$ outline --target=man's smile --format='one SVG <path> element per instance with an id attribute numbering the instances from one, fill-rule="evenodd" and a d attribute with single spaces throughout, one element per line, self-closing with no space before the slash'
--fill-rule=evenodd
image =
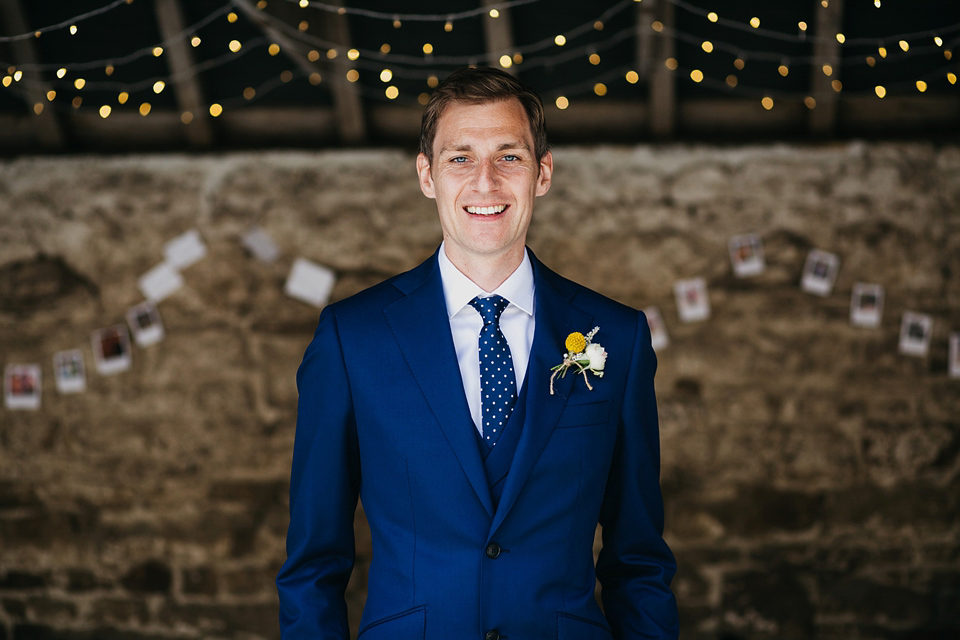
<path id="1" fill-rule="evenodd" d="M 508 205 L 504 204 L 499 205 L 485 206 L 465 206 L 464 209 L 470 214 L 487 216 L 492 215 L 499 214 L 506 210 Z"/>

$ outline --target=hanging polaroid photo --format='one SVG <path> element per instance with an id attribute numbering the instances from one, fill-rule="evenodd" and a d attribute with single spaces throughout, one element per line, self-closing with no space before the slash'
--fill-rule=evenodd
<path id="1" fill-rule="evenodd" d="M 646 316 L 647 321 L 651 334 L 651 341 L 653 349 L 657 351 L 664 349 L 669 345 L 669 337 L 666 328 L 659 310 L 657 307 L 651 306 L 643 310 Z"/>
<path id="2" fill-rule="evenodd" d="M 922 357 L 928 355 L 932 333 L 933 321 L 931 316 L 912 312 L 905 312 L 902 319 L 899 345 L 899 349 L 902 354 Z"/>
<path id="3" fill-rule="evenodd" d="M 174 267 L 164 261 L 145 274 L 139 279 L 138 285 L 145 298 L 157 302 L 161 301 L 182 287 L 184 283 L 182 276 Z"/>
<path id="4" fill-rule="evenodd" d="M 242 245 L 257 259 L 262 262 L 271 263 L 275 261 L 279 256 L 279 249 L 271 237 L 261 227 L 254 227 L 242 236 Z"/>
<path id="5" fill-rule="evenodd" d="M 147 301 L 130 309 L 127 314 L 127 320 L 133 334 L 136 344 L 141 347 L 149 346 L 162 340 L 164 336 L 164 329 L 156 305 L 151 301 Z"/>
<path id="6" fill-rule="evenodd" d="M 803 273 L 801 287 L 806 292 L 818 295 L 825 296 L 830 294 L 835 282 L 839 267 L 839 258 L 836 254 L 814 249 L 808 254 Z"/>
<path id="7" fill-rule="evenodd" d="M 53 358 L 56 386 L 59 392 L 64 394 L 84 392 L 86 388 L 86 377 L 84 359 L 82 353 L 79 349 L 57 352 Z"/>
<path id="8" fill-rule="evenodd" d="M 196 229 L 186 232 L 167 242 L 164 247 L 165 261 L 178 271 L 190 266 L 206 256 L 207 248 Z"/>
<path id="9" fill-rule="evenodd" d="M 761 274 L 765 268 L 765 260 L 761 238 L 755 234 L 734 236 L 729 242 L 729 252 L 734 272 L 737 277 L 748 277 Z"/>
<path id="10" fill-rule="evenodd" d="M 334 273 L 330 269 L 303 258 L 298 258 L 293 265 L 285 285 L 285 293 L 294 298 L 317 307 L 321 307 L 325 305 L 332 291 L 335 281 Z"/>
<path id="11" fill-rule="evenodd" d="M 92 345 L 98 372 L 103 375 L 115 374 L 129 369 L 132 363 L 131 346 L 128 331 L 124 325 L 120 324 L 94 331 L 92 335 Z"/>
<path id="12" fill-rule="evenodd" d="M 854 283 L 851 299 L 851 323 L 856 326 L 869 327 L 876 327 L 880 326 L 884 300 L 884 288 L 880 285 L 876 284 Z"/>
<path id="13" fill-rule="evenodd" d="M 12 364 L 5 367 L 4 383 L 5 393 L 5 405 L 8 410 L 36 410 L 40 408 L 41 394 L 41 369 L 39 365 L 33 364 Z"/>
<path id="14" fill-rule="evenodd" d="M 705 320 L 710 316 L 710 309 L 705 280 L 700 277 L 676 282 L 674 286 L 675 294 L 679 317 L 684 322 L 693 322 Z"/>
<path id="15" fill-rule="evenodd" d="M 955 332 L 950 334 L 949 343 L 949 376 L 952 378 L 960 378 L 960 333 Z"/>

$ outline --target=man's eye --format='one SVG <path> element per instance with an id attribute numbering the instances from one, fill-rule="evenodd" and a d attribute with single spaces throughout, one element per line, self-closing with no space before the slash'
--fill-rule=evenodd
<path id="1" fill-rule="evenodd" d="M 518 156 L 512 154 L 508 154 L 503 157 L 504 160 L 512 162 L 520 160 Z"/>
<path id="2" fill-rule="evenodd" d="M 451 162 L 456 163 L 463 163 L 467 161 L 466 157 L 462 156 L 456 156 L 458 157 L 451 158 Z"/>

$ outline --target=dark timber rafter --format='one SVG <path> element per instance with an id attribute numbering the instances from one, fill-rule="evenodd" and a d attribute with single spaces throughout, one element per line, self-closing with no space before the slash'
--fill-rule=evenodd
<path id="1" fill-rule="evenodd" d="M 65 135 L 61 124 L 53 109 L 44 108 L 47 102 L 46 95 L 50 88 L 39 71 L 31 70 L 40 62 L 32 39 L 14 40 L 10 45 L 14 58 L 14 64 L 28 67 L 23 72 L 24 77 L 22 81 L 25 88 L 26 100 L 34 112 L 33 123 L 39 143 L 45 150 L 61 150 L 65 144 Z M 10 35 L 27 33 L 29 29 L 19 0 L 0 0 L 0 25 L 6 25 L 6 32 Z"/>
<path id="2" fill-rule="evenodd" d="M 192 115 L 185 123 L 187 139 L 190 145 L 196 147 L 209 147 L 213 142 L 213 134 L 199 82 L 191 70 L 194 66 L 194 59 L 185 39 L 179 37 L 184 29 L 184 19 L 178 0 L 155 0 L 155 9 L 162 39 L 167 43 L 165 52 L 169 61 L 177 101 L 181 111 Z"/>
<path id="3" fill-rule="evenodd" d="M 343 51 L 322 68 L 307 58 L 307 48 L 269 23 L 249 0 L 234 0 L 237 7 L 272 40 L 280 47 L 281 51 L 307 75 L 320 74 L 330 86 L 333 94 L 337 122 L 341 141 L 347 144 L 359 144 L 366 141 L 367 130 L 363 104 L 357 84 L 347 80 L 346 75 L 350 63 Z M 338 44 L 341 49 L 346 50 L 352 46 L 347 15 L 324 13 L 323 38 Z M 289 3 L 279 3 L 277 10 L 282 13 L 275 15 L 289 24 L 297 24 Z M 342 4 L 337 0 L 327 0 L 332 4 Z"/>
<path id="4" fill-rule="evenodd" d="M 811 0 L 815 2 L 816 20 L 814 34 L 816 38 L 813 49 L 814 60 L 811 87 L 811 95 L 816 101 L 816 105 L 809 115 L 808 125 L 810 133 L 819 137 L 828 137 L 833 135 L 836 128 L 839 94 L 832 86 L 833 81 L 839 81 L 840 63 L 840 44 L 836 38 L 836 34 L 840 33 L 843 10 L 843 0 Z M 829 76 L 825 70 L 829 70 Z"/>

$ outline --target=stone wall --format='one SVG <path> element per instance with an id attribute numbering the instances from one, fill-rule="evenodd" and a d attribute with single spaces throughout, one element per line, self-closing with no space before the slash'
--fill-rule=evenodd
<path id="1" fill-rule="evenodd" d="M 960 147 L 857 143 L 832 146 L 558 148 L 554 188 L 539 204 L 529 243 L 543 260 L 568 276 L 636 307 L 659 306 L 672 341 L 661 353 L 657 385 L 661 414 L 667 535 L 682 567 L 675 582 L 686 640 L 956 638 L 960 628 L 960 380 L 948 377 L 947 334 L 960 329 Z M 38 411 L 0 410 L 0 639 L 256 639 L 277 637 L 274 575 L 284 556 L 287 478 L 295 420 L 295 370 L 316 323 L 317 310 L 282 294 L 292 260 L 302 255 L 336 270 L 335 300 L 418 263 L 440 242 L 434 207 L 418 191 L 410 153 L 369 151 L 211 156 L 24 158 L 0 163 L 0 364 L 39 362 L 44 370 L 42 405 Z M 106 378 L 92 371 L 91 330 L 123 321 L 126 310 L 141 301 L 136 279 L 162 260 L 164 242 L 196 227 L 210 252 L 183 272 L 185 287 L 159 304 L 167 338 L 154 346 L 134 349 L 132 370 Z M 797 284 L 809 249 L 833 250 L 842 260 L 834 293 L 824 298 L 802 292 Z M 707 280 L 713 317 L 703 323 L 680 324 L 673 298 L 674 281 L 697 275 Z M 732 275 L 727 239 L 747 231 L 761 234 L 766 250 L 766 273 L 747 280 Z M 849 293 L 858 280 L 884 285 L 887 299 L 880 329 L 850 326 Z M 925 359 L 897 353 L 900 316 L 908 309 L 934 316 L 933 348 Z M 54 389 L 51 356 L 71 347 L 85 351 L 88 392 L 62 396 Z M 253 224 L 265 228 L 283 252 L 276 264 L 260 263 L 245 253 L 238 239 Z M 364 596 L 361 570 L 348 589 L 354 625 Z M 368 537 L 360 534 L 359 567 L 369 561 Z"/>

